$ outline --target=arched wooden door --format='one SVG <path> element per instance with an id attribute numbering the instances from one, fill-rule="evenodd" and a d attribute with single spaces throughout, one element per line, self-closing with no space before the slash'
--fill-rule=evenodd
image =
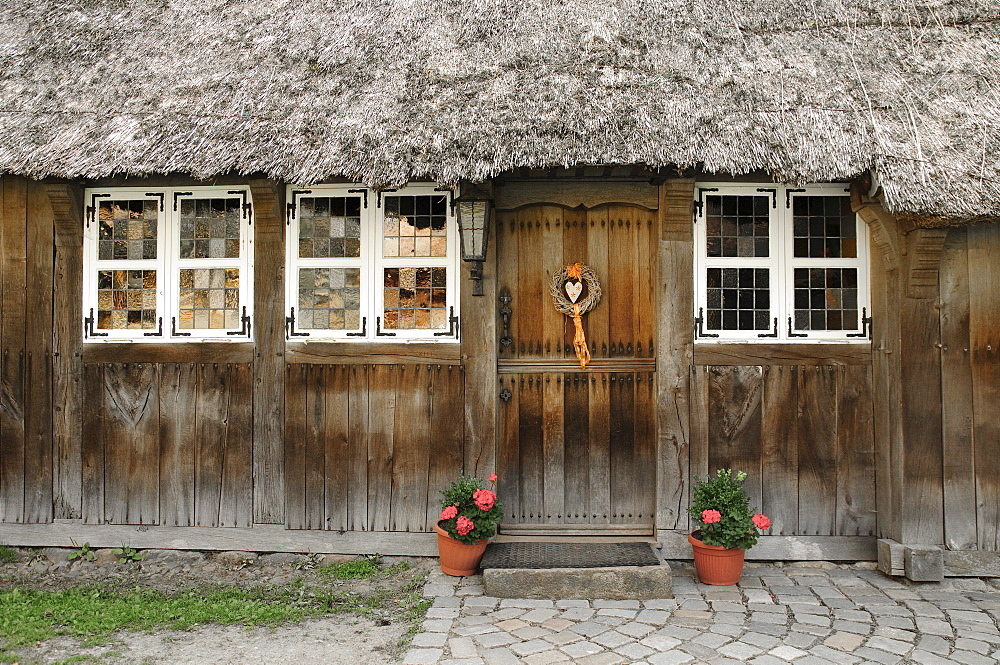
<path id="1" fill-rule="evenodd" d="M 651 534 L 654 527 L 656 409 L 654 280 L 656 248 L 656 211 L 629 205 L 604 205 L 588 209 L 535 205 L 497 213 L 498 275 L 499 292 L 510 296 L 509 344 L 500 343 L 498 367 L 501 394 L 498 463 L 501 495 L 505 503 L 504 533 L 617 534 Z M 590 265 L 598 275 L 604 293 L 599 306 L 582 318 L 593 361 L 582 371 L 573 350 L 573 321 L 555 310 L 549 291 L 550 275 L 577 260 Z"/>

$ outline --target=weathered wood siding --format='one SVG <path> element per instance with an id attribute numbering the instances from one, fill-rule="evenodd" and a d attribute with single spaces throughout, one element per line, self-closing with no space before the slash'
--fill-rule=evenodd
<path id="1" fill-rule="evenodd" d="M 376 531 L 431 531 L 439 511 L 440 491 L 462 471 L 463 447 L 464 370 L 460 365 L 407 364 L 289 364 L 286 368 L 286 406 L 285 451 L 286 523 L 289 528 Z"/>

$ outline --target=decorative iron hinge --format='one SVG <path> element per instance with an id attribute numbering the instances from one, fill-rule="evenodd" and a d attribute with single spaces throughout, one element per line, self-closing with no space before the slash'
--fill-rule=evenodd
<path id="1" fill-rule="evenodd" d="M 358 193 L 363 195 L 363 204 L 364 210 L 368 208 L 368 188 L 361 188 L 359 189 L 347 189 L 348 193 Z"/>
<path id="2" fill-rule="evenodd" d="M 240 197 L 241 201 L 241 207 L 242 219 L 248 219 L 253 205 L 247 201 L 247 192 L 244 190 L 228 190 L 226 194 L 236 195 Z M 251 218 L 249 223 L 253 223 Z"/>
<path id="3" fill-rule="evenodd" d="M 381 209 L 382 205 L 382 198 L 384 193 L 395 192 L 399 190 L 395 189 L 385 189 L 383 190 L 378 190 L 377 195 L 377 208 Z"/>
<path id="4" fill-rule="evenodd" d="M 846 335 L 847 337 L 858 338 L 862 338 L 867 337 L 870 341 L 872 338 L 872 318 L 867 315 L 866 307 L 865 309 L 863 306 L 861 319 L 862 327 L 862 331 L 859 333 L 850 333 Z"/>
<path id="5" fill-rule="evenodd" d="M 191 333 L 185 332 L 178 332 L 176 326 L 176 317 L 171 317 L 171 336 L 191 336 Z"/>
<path id="6" fill-rule="evenodd" d="M 778 338 L 778 321 L 777 317 L 774 317 L 773 322 L 773 333 L 759 333 L 758 336 L 760 338 Z"/>
<path id="7" fill-rule="evenodd" d="M 291 190 L 292 198 L 292 202 L 288 203 L 287 206 L 286 225 L 290 225 L 291 220 L 295 218 L 297 210 L 297 197 L 301 195 L 312 194 L 312 190 Z"/>
<path id="8" fill-rule="evenodd" d="M 383 332 L 381 325 L 381 317 L 376 317 L 376 336 L 396 336 L 396 333 L 392 332 Z"/>
<path id="9" fill-rule="evenodd" d="M 158 317 L 158 328 L 157 332 L 150 332 L 144 333 L 144 336 L 149 337 L 158 336 L 162 337 L 163 333 L 163 317 Z"/>
<path id="10" fill-rule="evenodd" d="M 165 192 L 147 192 L 144 194 L 148 197 L 154 197 L 159 199 L 159 211 L 164 213 L 165 209 L 165 205 L 164 201 L 165 197 Z"/>
<path id="11" fill-rule="evenodd" d="M 365 337 L 367 334 L 366 329 L 367 321 L 367 317 L 362 317 L 362 328 L 360 332 L 352 332 L 346 333 L 347 336 L 358 337 Z"/>
<path id="12" fill-rule="evenodd" d="M 791 195 L 794 193 L 799 193 L 806 192 L 806 189 L 790 189 L 785 189 L 786 199 L 786 209 L 791 209 Z"/>
<path id="13" fill-rule="evenodd" d="M 703 332 L 704 319 L 703 308 L 699 308 L 698 315 L 694 320 L 695 336 L 696 338 L 718 338 L 720 334 L 706 333 Z"/>
<path id="14" fill-rule="evenodd" d="M 97 222 L 98 216 L 98 211 L 99 207 L 97 203 L 96 199 L 101 198 L 111 198 L 111 193 L 98 193 L 96 194 L 92 194 L 92 204 L 87 207 L 88 216 L 87 225 L 88 229 L 91 221 Z"/>
<path id="15" fill-rule="evenodd" d="M 703 217 L 704 211 L 704 203 L 703 196 L 705 192 L 715 192 L 719 191 L 719 188 L 699 188 L 698 193 L 698 199 L 695 205 L 697 209 L 696 219 L 699 217 Z"/>
<path id="16" fill-rule="evenodd" d="M 757 191 L 763 193 L 770 193 L 772 200 L 772 208 L 777 209 L 777 188 L 757 188 Z"/>
<path id="17" fill-rule="evenodd" d="M 226 334 L 230 336 L 243 336 L 250 337 L 251 322 L 248 314 L 246 306 L 242 306 L 242 311 L 241 322 L 242 326 L 240 330 L 236 331 L 228 331 Z"/>
<path id="18" fill-rule="evenodd" d="M 808 337 L 808 333 L 794 333 L 793 330 L 792 318 L 790 315 L 788 318 L 788 337 L 792 338 L 793 337 L 802 337 L 800 338 Z"/>
<path id="19" fill-rule="evenodd" d="M 90 316 L 84 319 L 84 323 L 85 337 L 107 337 L 108 333 L 95 332 L 94 327 L 95 323 L 94 310 L 92 307 L 90 310 Z"/>
<path id="20" fill-rule="evenodd" d="M 181 196 L 193 196 L 194 193 L 190 191 L 184 192 L 174 192 L 173 199 L 173 210 L 175 213 L 178 209 L 178 201 Z"/>
<path id="21" fill-rule="evenodd" d="M 297 332 L 295 329 L 295 323 L 296 319 L 295 314 L 295 309 L 293 306 L 290 310 L 290 315 L 286 317 L 285 324 L 286 322 L 286 340 L 292 337 L 305 336 L 310 336 L 310 333 L 306 332 Z"/>
<path id="22" fill-rule="evenodd" d="M 432 334 L 439 337 L 449 336 L 457 338 L 458 334 L 458 325 L 459 319 L 454 313 L 454 308 L 453 306 L 449 308 L 450 315 L 449 320 L 450 327 L 448 332 L 437 332 Z"/>

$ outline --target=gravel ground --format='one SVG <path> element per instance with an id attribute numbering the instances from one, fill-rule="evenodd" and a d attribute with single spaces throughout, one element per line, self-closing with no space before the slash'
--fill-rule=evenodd
<path id="1" fill-rule="evenodd" d="M 188 631 L 118 632 L 105 645 L 83 648 L 77 639 L 62 637 L 17 650 L 21 665 L 69 662 L 104 663 L 108 665 L 148 665 L 281 663 L 346 665 L 359 663 L 386 664 L 396 662 L 408 642 L 413 621 L 405 616 L 403 605 L 391 601 L 364 616 L 353 614 L 336 614 L 275 627 L 251 627 L 204 625 Z M 300 555 L 238 552 L 206 553 L 183 551 L 151 550 L 139 564 L 121 564 L 110 550 L 99 550 L 97 561 L 67 561 L 69 549 L 19 550 L 20 561 L 0 566 L 0 589 L 20 588 L 52 590 L 93 583 L 153 589 L 168 593 L 205 585 L 280 586 L 300 580 L 308 587 L 335 584 L 340 589 L 359 596 L 388 592 L 390 600 L 422 584 L 434 562 L 426 559 L 407 559 L 410 569 L 399 574 L 359 580 L 330 580 L 303 566 L 307 561 Z M 353 558 L 348 557 L 314 556 L 308 563 L 316 567 Z M 385 558 L 384 564 L 396 563 L 398 559 Z"/>

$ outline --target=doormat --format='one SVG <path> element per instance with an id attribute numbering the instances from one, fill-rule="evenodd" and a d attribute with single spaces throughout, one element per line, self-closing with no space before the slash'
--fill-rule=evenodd
<path id="1" fill-rule="evenodd" d="M 493 543 L 489 545 L 480 565 L 482 569 L 498 568 L 511 569 L 590 568 L 633 566 L 658 566 L 660 562 L 648 543 L 611 543 L 607 544 L 577 543 L 565 544 L 555 543 L 516 542 L 514 543 Z"/>

